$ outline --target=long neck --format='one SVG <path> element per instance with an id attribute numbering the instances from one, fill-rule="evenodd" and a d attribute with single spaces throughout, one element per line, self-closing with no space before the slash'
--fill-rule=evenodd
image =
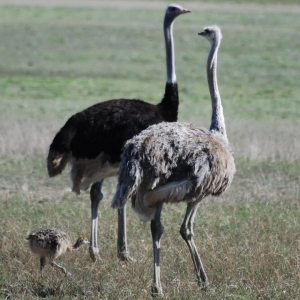
<path id="1" fill-rule="evenodd" d="M 176 82 L 175 63 L 174 43 L 173 38 L 173 24 L 174 20 L 170 20 L 169 18 L 165 18 L 164 21 L 164 36 L 165 40 L 166 58 L 167 78 L 167 83 L 171 83 L 171 84 Z"/>
<path id="2" fill-rule="evenodd" d="M 175 64 L 174 44 L 173 39 L 173 25 L 174 19 L 170 19 L 165 16 L 164 23 L 164 33 L 165 41 L 166 57 L 167 79 L 165 89 L 165 93 L 162 101 L 157 105 L 161 108 L 161 112 L 165 121 L 172 122 L 177 121 L 179 101 L 178 86 L 176 81 Z"/>
<path id="3" fill-rule="evenodd" d="M 208 56 L 207 63 L 207 77 L 209 88 L 211 98 L 212 108 L 212 115 L 210 129 L 212 132 L 216 131 L 223 135 L 227 140 L 227 137 L 224 117 L 220 94 L 218 89 L 217 78 L 217 56 L 220 43 L 220 39 L 217 37 L 215 41 L 211 44 L 211 48 Z"/>
<path id="4" fill-rule="evenodd" d="M 81 240 L 79 239 L 78 239 L 75 244 L 71 247 L 71 251 L 74 251 L 79 249 L 83 244 Z"/>

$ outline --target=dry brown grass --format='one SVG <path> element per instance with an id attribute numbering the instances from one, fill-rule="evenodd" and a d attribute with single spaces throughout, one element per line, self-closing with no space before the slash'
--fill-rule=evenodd
<path id="1" fill-rule="evenodd" d="M 237 160 L 238 170 L 232 187 L 223 198 L 208 198 L 201 204 L 196 218 L 195 231 L 195 240 L 209 276 L 210 285 L 207 291 L 202 291 L 197 285 L 189 252 L 178 232 L 184 215 L 185 205 L 166 205 L 163 211 L 162 221 L 165 227 L 165 232 L 162 238 L 162 282 L 166 299 L 298 299 L 300 294 L 300 259 L 298 251 L 300 240 L 299 229 L 300 223 L 299 194 L 299 162 L 291 164 L 286 162 L 267 162 L 257 163 L 245 160 Z M 88 235 L 90 208 L 88 191 L 78 197 L 65 188 L 69 185 L 67 174 L 53 180 L 47 178 L 44 168 L 44 157 L 39 155 L 34 158 L 29 156 L 13 163 L 8 160 L 2 164 L 6 171 L 6 179 L 0 177 L 2 186 L 0 208 L 2 212 L 0 222 L 0 294 L 11 299 L 137 299 L 148 299 L 152 280 L 152 247 L 149 223 L 144 224 L 128 209 L 128 237 L 131 254 L 138 260 L 135 264 L 120 263 L 116 257 L 116 213 L 110 207 L 110 201 L 115 189 L 116 179 L 106 180 L 104 187 L 105 202 L 101 203 L 99 215 L 100 221 L 99 228 L 101 260 L 92 264 L 85 247 L 73 255 L 64 255 L 59 260 L 74 275 L 66 277 L 48 265 L 45 270 L 45 278 L 40 277 L 38 270 L 39 264 L 38 259 L 31 256 L 25 238 L 31 230 L 46 225 L 59 226 L 67 230 L 73 239 L 82 234 Z"/>
<path id="2" fill-rule="evenodd" d="M 258 122 L 256 123 L 244 121 L 228 121 L 228 133 L 236 158 L 241 158 L 259 161 L 267 161 L 284 160 L 291 161 L 298 160 L 300 156 L 300 132 L 294 128 L 300 127 L 300 123 L 288 121 L 272 122 Z M 47 151 L 55 133 L 63 123 L 47 121 L 40 121 L 36 120 L 34 123 L 30 120 L 17 120 L 9 119 L 4 121 L 0 122 L 0 156 L 10 154 L 19 157 L 29 156 L 39 154 L 46 156 Z"/>
<path id="3" fill-rule="evenodd" d="M 272 189 L 271 184 L 276 189 L 273 175 L 269 171 L 265 181 L 257 180 L 255 194 L 245 188 L 246 171 L 240 171 L 232 190 L 221 202 L 208 199 L 200 206 L 195 225 L 195 238 L 211 283 L 207 291 L 201 291 L 196 282 L 189 252 L 178 231 L 184 214 L 184 205 L 172 206 L 166 205 L 163 214 L 163 223 L 166 229 L 162 239 L 162 281 L 166 299 L 298 299 L 300 291 L 299 228 L 299 204 L 295 199 L 295 194 L 289 194 L 293 200 L 286 199 L 282 201 L 267 193 Z M 30 255 L 24 238 L 29 231 L 43 225 L 58 225 L 70 232 L 73 238 L 82 233 L 87 234 L 89 226 L 89 202 L 87 193 L 78 198 L 67 192 L 58 197 L 54 198 L 55 193 L 48 193 L 41 200 L 40 195 L 19 189 L 2 199 L 1 210 L 7 212 L 1 218 L 1 256 L 0 290 L 3 297 L 7 296 L 13 299 L 34 299 L 38 298 L 55 299 L 150 299 L 149 293 L 152 275 L 152 250 L 149 224 L 142 224 L 129 209 L 128 223 L 130 251 L 137 260 L 134 264 L 121 263 L 116 258 L 116 213 L 110 209 L 109 201 L 102 203 L 100 211 L 100 241 L 102 262 L 91 263 L 87 251 L 83 249 L 71 256 L 65 255 L 58 260 L 74 275 L 66 278 L 48 265 L 45 270 L 46 277 L 41 278 L 38 271 L 39 261 Z M 110 199 L 114 189 L 115 180 L 106 182 L 104 193 Z M 287 195 L 287 190 L 280 193 Z M 242 189 L 241 193 L 235 192 Z"/>

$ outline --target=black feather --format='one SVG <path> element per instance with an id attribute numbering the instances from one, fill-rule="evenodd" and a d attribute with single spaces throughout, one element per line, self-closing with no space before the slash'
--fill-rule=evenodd
<path id="1" fill-rule="evenodd" d="M 170 84 L 167 82 L 164 97 L 158 105 L 154 105 L 137 99 L 122 99 L 110 100 L 96 104 L 72 116 L 60 130 L 56 135 L 50 146 L 48 160 L 48 171 L 50 176 L 54 176 L 62 172 L 56 172 L 50 175 L 51 164 L 55 157 L 62 156 L 80 158 L 94 159 L 103 151 L 109 163 L 114 163 L 119 162 L 122 148 L 126 141 L 151 125 L 166 121 L 170 122 L 177 121 L 179 100 L 177 83 Z"/>

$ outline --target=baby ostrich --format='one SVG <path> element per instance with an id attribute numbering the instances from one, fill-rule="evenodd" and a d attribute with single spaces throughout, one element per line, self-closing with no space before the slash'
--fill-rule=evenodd
<path id="1" fill-rule="evenodd" d="M 70 238 L 65 232 L 60 229 L 52 227 L 46 227 L 38 230 L 29 234 L 27 238 L 29 247 L 32 253 L 40 257 L 40 271 L 42 274 L 46 263 L 46 258 L 48 258 L 50 262 L 51 266 L 59 268 L 64 274 L 68 275 L 68 274 L 65 268 L 57 264 L 54 260 L 55 259 L 67 251 L 73 252 L 79 248 L 84 244 L 89 244 L 89 240 L 84 236 L 80 236 L 74 245 L 72 245 Z"/>
<path id="2" fill-rule="evenodd" d="M 160 220 L 163 203 L 170 203 L 187 202 L 187 208 L 184 220 L 181 226 L 180 233 L 187 244 L 192 257 L 198 281 L 204 283 L 208 280 L 193 239 L 193 223 L 199 203 L 205 197 L 209 195 L 217 196 L 223 193 L 231 184 L 235 171 L 234 161 L 227 138 L 224 118 L 220 95 L 218 90 L 216 73 L 217 65 L 217 54 L 222 36 L 220 30 L 217 26 L 206 27 L 199 35 L 203 36 L 210 42 L 211 46 L 207 61 L 207 76 L 212 106 L 212 116 L 210 130 L 199 128 L 187 123 L 162 123 L 151 126 L 127 142 L 122 155 L 117 190 L 112 203 L 113 208 L 119 208 L 125 205 L 127 199 L 131 197 L 133 209 L 145 220 L 151 220 L 151 229 L 153 241 L 154 263 L 154 286 L 151 293 L 162 294 L 162 289 L 160 279 L 160 240 L 164 229 Z"/>

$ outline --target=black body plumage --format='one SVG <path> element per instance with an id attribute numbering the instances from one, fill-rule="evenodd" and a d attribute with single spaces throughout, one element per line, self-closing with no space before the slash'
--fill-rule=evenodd
<path id="1" fill-rule="evenodd" d="M 105 160 L 112 164 L 120 162 L 120 156 L 122 148 L 127 140 L 131 138 L 149 126 L 164 121 L 172 122 L 177 120 L 179 100 L 178 99 L 178 88 L 177 83 L 171 84 L 167 83 L 164 98 L 157 106 L 137 99 L 124 99 L 110 100 L 96 104 L 80 112 L 73 115 L 60 130 L 56 135 L 50 146 L 48 161 L 48 171 L 50 176 L 54 176 L 61 173 L 71 156 L 77 159 L 95 159 L 100 153 L 104 153 Z M 69 156 L 64 165 L 58 164 L 54 166 L 53 161 L 60 156 Z"/>

